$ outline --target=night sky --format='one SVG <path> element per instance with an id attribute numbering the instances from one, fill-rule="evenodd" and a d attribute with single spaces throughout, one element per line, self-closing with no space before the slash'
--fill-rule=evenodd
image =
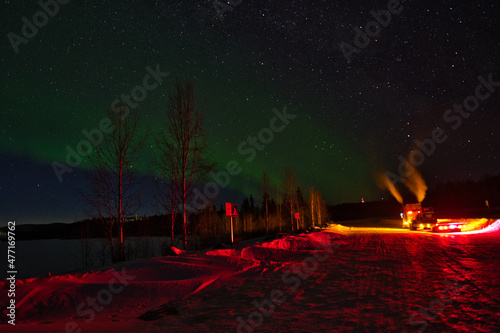
<path id="1" fill-rule="evenodd" d="M 37 1 L 3 1 L 0 5 L 0 23 L 2 38 L 0 45 L 0 201 L 1 227 L 11 219 L 20 223 L 70 222 L 83 217 L 83 208 L 75 189 L 86 185 L 84 173 L 90 166 L 84 161 L 59 181 L 51 165 L 55 161 L 65 163 L 68 145 L 74 149 L 85 137 L 82 131 L 96 129 L 113 102 L 142 83 L 148 68 L 162 71 L 161 84 L 136 101 L 144 126 L 157 133 L 162 124 L 168 96 L 177 80 L 193 79 L 198 99 L 206 104 L 205 122 L 210 132 L 210 142 L 219 170 L 230 160 L 237 160 L 243 169 L 216 200 L 218 204 L 227 200 L 240 203 L 244 195 L 259 196 L 258 185 L 263 171 L 268 172 L 273 183 L 277 183 L 286 167 L 293 168 L 305 193 L 308 186 L 316 187 L 329 204 L 388 199 L 390 194 L 377 186 L 377 175 L 386 172 L 398 173 L 399 155 L 408 158 L 417 147 L 414 141 L 430 139 L 437 127 L 447 136 L 418 168 L 428 185 L 458 179 L 480 179 L 483 175 L 500 173 L 500 82 L 500 68 L 499 7 L 497 1 L 405 1 L 398 5 L 392 1 L 233 1 L 233 10 L 225 12 L 221 21 L 211 1 L 81 1 L 46 7 L 54 15 L 46 22 Z M 296 115 L 250 162 L 237 148 L 249 137 L 270 126 L 271 119 L 286 107 L 287 114 Z M 467 97 L 475 95 L 480 76 L 495 82 L 478 90 L 483 97 L 470 113 L 454 111 L 454 104 L 462 104 Z M 137 167 L 148 180 L 155 178 L 150 163 L 155 153 L 154 143 L 150 139 Z M 23 25 L 35 19 L 40 24 L 36 32 L 25 26 L 29 38 L 23 38 Z M 365 29 L 372 26 L 367 44 L 353 28 Z M 340 46 L 349 44 L 351 51 L 358 43 L 357 51 L 349 55 Z M 154 213 L 152 202 L 147 202 L 142 212 Z M 379 12 L 380 25 L 367 23 L 376 20 L 370 11 Z M 389 19 L 380 12 L 389 8 L 395 12 Z"/>

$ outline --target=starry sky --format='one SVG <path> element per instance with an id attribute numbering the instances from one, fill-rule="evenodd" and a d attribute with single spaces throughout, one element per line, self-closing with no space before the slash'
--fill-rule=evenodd
<path id="1" fill-rule="evenodd" d="M 143 84 L 148 66 L 166 73 L 159 85 L 135 102 L 144 127 L 155 133 L 161 128 L 168 99 L 176 80 L 193 79 L 198 99 L 206 105 L 205 124 L 210 131 L 210 146 L 219 171 L 231 160 L 238 161 L 243 169 L 215 201 L 240 203 L 244 195 L 257 196 L 263 170 L 270 175 L 272 183 L 277 184 L 285 168 L 292 168 L 305 192 L 309 185 L 317 188 L 329 204 L 389 198 L 389 193 L 377 186 L 377 174 L 387 172 L 398 173 L 399 155 L 408 158 L 417 147 L 415 143 L 432 137 L 433 130 L 440 129 L 448 136 L 418 168 L 428 185 L 458 179 L 480 179 L 483 175 L 500 173 L 500 87 L 489 86 L 493 90 L 460 124 L 443 118 L 447 111 L 475 92 L 480 77 L 500 82 L 499 6 L 495 0 L 476 1 L 468 3 L 456 1 L 332 1 L 317 0 L 303 1 L 232 1 L 231 11 L 221 5 L 218 14 L 212 1 L 62 1 L 56 6 L 48 0 L 45 15 L 37 1 L 3 1 L 0 5 L 0 24 L 2 39 L 0 46 L 0 199 L 1 225 L 12 219 L 22 223 L 69 222 L 83 218 L 83 206 L 75 190 L 85 186 L 88 164 L 84 161 L 59 181 L 52 167 L 53 162 L 65 163 L 67 146 L 75 148 L 85 137 L 82 131 L 96 129 L 114 100 Z M 295 117 L 261 149 L 249 163 L 238 148 L 241 143 L 269 126 L 273 117 L 284 110 Z M 146 145 L 137 168 L 149 181 L 155 177 L 150 164 L 156 150 L 152 140 Z M 389 18 L 380 15 L 390 7 L 398 9 Z M 152 203 L 146 203 L 143 213 L 153 213 Z M 357 51 L 347 56 L 345 46 L 357 47 Z M 357 31 L 369 33 L 367 44 Z M 374 18 L 379 13 L 380 24 L 369 24 Z"/>

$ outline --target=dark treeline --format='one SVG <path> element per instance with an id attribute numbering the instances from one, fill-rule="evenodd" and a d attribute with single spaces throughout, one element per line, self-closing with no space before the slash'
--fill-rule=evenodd
<path id="1" fill-rule="evenodd" d="M 306 198 L 300 187 L 294 187 L 293 191 L 282 196 L 273 197 L 264 191 L 257 203 L 253 196 L 245 197 L 239 207 L 238 217 L 233 217 L 234 231 L 234 236 L 236 240 L 265 235 L 293 232 L 323 225 L 330 221 L 327 206 L 317 191 L 310 189 Z M 202 247 L 213 245 L 220 242 L 230 242 L 230 219 L 221 205 L 218 211 L 214 205 L 208 205 L 207 207 L 191 218 L 194 226 L 192 231 L 194 235 L 199 237 Z M 298 213 L 298 220 L 295 218 Z"/>
<path id="2" fill-rule="evenodd" d="M 500 212 L 500 174 L 493 176 L 484 176 L 481 180 L 477 181 L 468 180 L 464 181 L 456 181 L 438 184 L 429 191 L 424 202 L 425 205 L 434 207 L 438 217 L 498 217 Z"/>
<path id="3" fill-rule="evenodd" d="M 500 175 L 494 176 L 485 176 L 481 180 L 477 181 L 468 180 L 464 181 L 455 181 L 444 183 L 439 183 L 428 191 L 422 206 L 433 208 L 438 218 L 477 218 L 481 217 L 494 218 L 500 218 Z M 330 215 L 333 221 L 337 221 L 361 219 L 373 217 L 382 217 L 397 218 L 401 212 L 402 206 L 395 199 L 362 203 L 346 203 L 333 206 L 329 206 Z M 408 195 L 404 197 L 405 203 L 417 202 L 413 195 Z"/>

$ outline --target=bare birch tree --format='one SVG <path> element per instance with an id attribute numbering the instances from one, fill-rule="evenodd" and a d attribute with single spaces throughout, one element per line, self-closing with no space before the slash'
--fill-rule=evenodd
<path id="1" fill-rule="evenodd" d="M 322 198 L 320 192 L 311 187 L 309 190 L 309 204 L 311 212 L 312 226 L 321 225 L 323 220 L 324 219 L 328 219 L 328 208 L 326 202 Z"/>
<path id="2" fill-rule="evenodd" d="M 144 144 L 145 136 L 140 137 L 139 130 L 139 117 L 137 113 L 132 113 L 125 104 L 118 104 L 115 108 L 107 111 L 110 133 L 101 133 L 102 137 L 94 143 L 94 151 L 88 155 L 88 159 L 93 168 L 88 174 L 90 185 L 90 191 L 83 196 L 97 215 L 110 241 L 111 247 L 112 261 L 118 261 L 124 260 L 124 236 L 123 229 L 127 217 L 135 215 L 140 206 L 140 200 L 142 192 L 138 187 L 134 165 L 137 161 L 137 154 Z M 117 254 L 115 251 L 113 239 L 115 227 L 118 227 L 119 245 Z"/>
<path id="3" fill-rule="evenodd" d="M 316 215 L 317 217 L 316 208 L 317 207 L 316 200 L 316 189 L 315 191 L 314 187 L 310 187 L 309 190 L 309 204 L 310 208 L 311 216 L 312 227 L 315 227 L 316 223 Z"/>
<path id="4" fill-rule="evenodd" d="M 170 175 L 169 179 L 173 181 L 172 190 L 173 200 L 181 206 L 183 224 L 183 241 L 184 249 L 187 249 L 188 222 L 187 217 L 187 206 L 193 196 L 193 191 L 204 179 L 213 167 L 208 158 L 207 132 L 203 129 L 203 108 L 195 101 L 194 86 L 188 79 L 185 83 L 177 82 L 174 91 L 169 98 L 166 113 L 167 120 L 165 129 L 161 133 L 158 141 L 161 156 L 160 160 L 170 163 L 168 166 Z"/>

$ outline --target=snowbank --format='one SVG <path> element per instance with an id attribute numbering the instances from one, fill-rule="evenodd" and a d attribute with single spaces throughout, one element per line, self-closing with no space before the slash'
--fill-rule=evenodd
<path id="1" fill-rule="evenodd" d="M 277 249 L 292 251 L 305 250 L 314 250 L 319 247 L 324 247 L 329 245 L 334 241 L 344 239 L 348 236 L 330 232 L 322 231 L 320 232 L 315 232 L 307 234 L 293 235 L 287 236 L 283 238 L 273 240 L 273 241 L 261 244 L 263 247 Z"/>
<path id="2" fill-rule="evenodd" d="M 483 231 L 487 232 L 491 232 L 500 231 L 500 219 L 494 222 L 494 223 L 483 229 Z"/>
<path id="3" fill-rule="evenodd" d="M 273 261 L 284 262 L 301 260 L 306 256 L 310 256 L 312 251 L 323 250 L 331 250 L 336 241 L 347 238 L 347 236 L 329 232 L 322 231 L 307 234 L 291 235 L 258 245 L 250 246 L 241 250 L 241 257 L 246 259 L 264 261 Z"/>
<path id="4" fill-rule="evenodd" d="M 473 231 L 466 231 L 465 234 L 487 233 L 490 232 L 496 232 L 500 231 L 500 219 L 494 222 L 486 227 L 482 229 Z"/>
<path id="5" fill-rule="evenodd" d="M 258 245 L 243 248 L 241 252 L 241 257 L 245 259 L 261 261 L 282 262 L 287 262 L 296 260 L 302 257 L 303 253 L 299 251 L 287 250 L 280 249 L 276 248 L 270 248 Z"/>
<path id="6" fill-rule="evenodd" d="M 240 256 L 241 252 L 242 251 L 238 249 L 234 249 L 230 248 L 231 249 L 220 249 L 210 250 L 205 253 L 206 255 L 221 256 L 236 256 L 236 257 Z"/>

